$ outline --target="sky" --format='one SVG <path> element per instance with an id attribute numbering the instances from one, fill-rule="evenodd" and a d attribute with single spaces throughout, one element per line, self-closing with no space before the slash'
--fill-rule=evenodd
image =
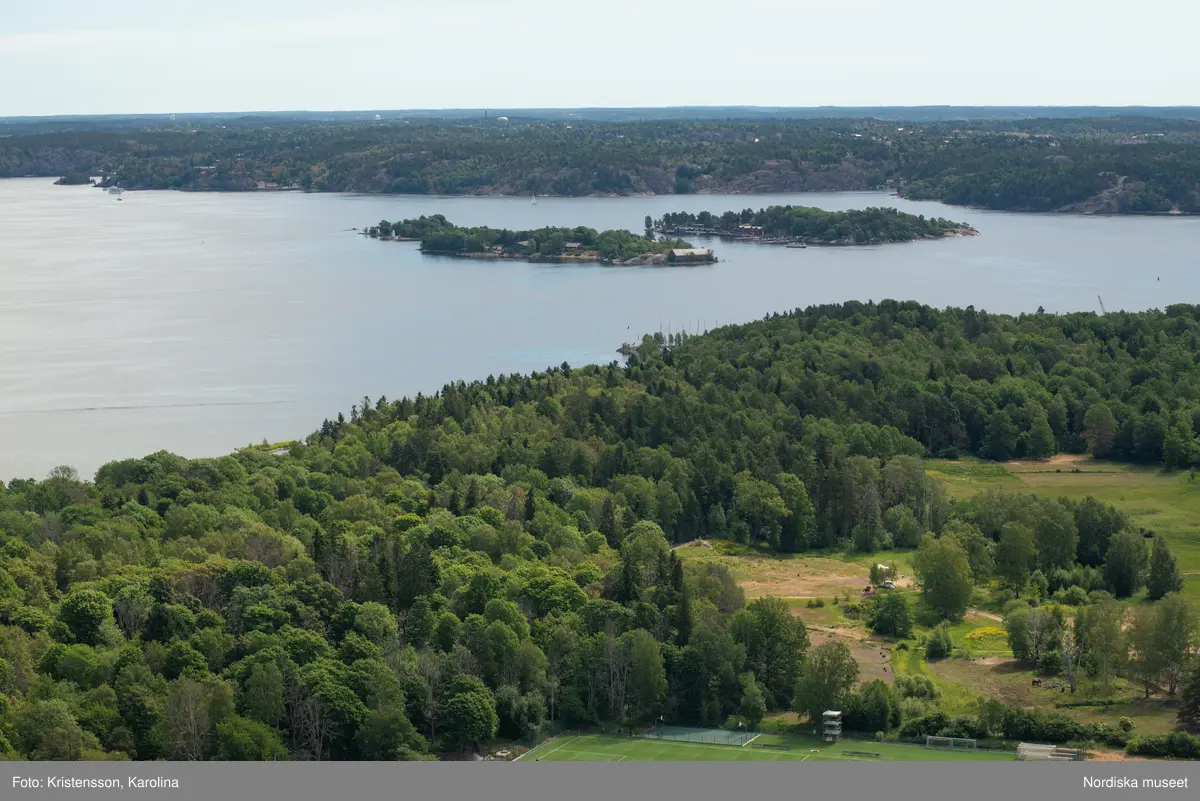
<path id="1" fill-rule="evenodd" d="M 1134 5 L 1107 0 L 1007 0 L 1002 4 L 949 0 L 465 0 L 102 0 L 0 0 L 0 116 L 228 111 L 487 108 L 653 107 L 679 105 L 1200 105 L 1200 64 L 1194 45 L 1200 10 L 1197 0 L 1142 0 Z"/>

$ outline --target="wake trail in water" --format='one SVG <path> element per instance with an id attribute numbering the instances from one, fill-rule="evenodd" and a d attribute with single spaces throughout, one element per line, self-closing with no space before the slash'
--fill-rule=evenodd
<path id="1" fill-rule="evenodd" d="M 269 400 L 265 401 L 225 401 L 165 404 L 113 405 L 71 407 L 41 410 L 28 410 L 0 411 L 0 417 L 7 417 L 27 415 L 43 415 L 78 412 L 109 411 L 144 410 L 186 408 L 232 407 L 272 405 L 283 405 L 295 403 L 295 401 L 281 400 Z"/>

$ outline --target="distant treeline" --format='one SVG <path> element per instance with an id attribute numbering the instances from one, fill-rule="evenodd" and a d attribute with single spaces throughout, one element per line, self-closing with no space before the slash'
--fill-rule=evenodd
<path id="1" fill-rule="evenodd" d="M 1087 119 L 988 120 L 902 124 L 873 119 L 676 120 L 597 122 L 393 119 L 376 122 L 325 122 L 264 118 L 257 126 L 246 120 L 227 128 L 202 118 L 187 127 L 67 130 L 14 134 L 0 139 L 0 177 L 88 172 L 130 189 L 255 190 L 260 180 L 315 191 L 350 191 L 374 193 L 586 196 L 599 195 L 784 192 L 894 188 L 908 196 L 997 209 L 1041 211 L 1136 212 L 1200 212 L 1200 121 L 1145 117 Z"/>
<path id="2" fill-rule="evenodd" d="M 569 252 L 594 254 L 603 261 L 624 261 L 647 254 L 662 254 L 673 248 L 691 248 L 690 243 L 675 239 L 640 236 L 625 230 L 608 230 L 600 232 L 588 227 L 549 227 L 533 230 L 517 231 L 484 227 L 459 227 L 450 222 L 442 214 L 391 222 L 383 220 L 365 230 L 371 237 L 420 239 L 422 251 L 445 253 L 479 253 L 496 252 L 507 255 L 561 256 Z"/>
<path id="3" fill-rule="evenodd" d="M 950 235 L 976 233 L 971 226 L 940 218 L 928 218 L 901 212 L 892 208 L 868 208 L 863 210 L 829 211 L 818 208 L 786 205 L 769 207 L 759 210 L 727 211 L 718 216 L 706 211 L 695 214 L 683 212 L 665 214 L 654 226 L 660 230 L 670 230 L 682 227 L 695 227 L 729 233 L 738 233 L 744 225 L 761 229 L 761 236 L 768 238 L 797 238 L 816 243 L 837 244 L 873 244 L 945 237 Z"/>

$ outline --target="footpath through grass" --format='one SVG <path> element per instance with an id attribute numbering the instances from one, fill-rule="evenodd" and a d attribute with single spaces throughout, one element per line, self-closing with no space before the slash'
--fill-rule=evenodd
<path id="1" fill-rule="evenodd" d="M 561 736 L 529 752 L 521 758 L 521 762 L 554 761 L 692 761 L 965 761 L 1013 761 L 1016 754 L 985 751 L 954 751 L 891 743 L 841 741 L 837 743 L 825 743 L 819 739 L 787 735 L 763 734 L 751 744 L 743 746 L 724 745 L 595 734 Z"/>

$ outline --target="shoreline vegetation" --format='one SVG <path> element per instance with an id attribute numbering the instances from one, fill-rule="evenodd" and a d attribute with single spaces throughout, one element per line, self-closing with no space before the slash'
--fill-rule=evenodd
<path id="1" fill-rule="evenodd" d="M 240 191 L 294 190 L 375 194 L 577 197 L 782 193 L 884 189 L 905 198 L 1004 211 L 1094 214 L 1186 215 L 1200 213 L 1200 124 L 1193 120 L 1146 117 L 1048 118 L 969 120 L 796 119 L 639 121 L 514 119 L 511 123 L 395 119 L 384 122 L 324 122 L 284 117 L 267 126 L 260 120 L 147 127 L 142 123 L 110 121 L 101 130 L 76 121 L 69 130 L 19 130 L 0 138 L 0 177 L 61 176 L 74 172 L 105 176 L 101 186 L 117 185 L 129 190 Z"/>
<path id="2" fill-rule="evenodd" d="M 705 211 L 695 214 L 687 212 L 669 213 L 650 225 L 651 229 L 670 235 L 698 235 L 732 239 L 741 242 L 755 242 L 764 244 L 854 246 L 942 239 L 959 236 L 975 236 L 980 233 L 969 224 L 910 214 L 891 208 L 872 207 L 860 210 L 830 211 L 812 207 L 777 205 L 758 210 L 728 211 L 718 215 Z"/>
<path id="3" fill-rule="evenodd" d="M 96 182 L 89 173 L 72 171 L 66 173 L 55 181 L 55 185 L 69 186 L 96 185 Z"/>
<path id="4" fill-rule="evenodd" d="M 481 227 L 459 227 L 440 214 L 393 222 L 384 220 L 361 231 L 363 235 L 387 241 L 418 241 L 423 254 L 482 260 L 515 260 L 539 263 L 567 263 L 586 262 L 622 266 L 704 264 L 718 261 L 710 248 L 694 248 L 691 243 L 670 237 L 655 238 L 651 232 L 641 236 L 625 230 L 598 231 L 587 227 L 550 227 L 519 231 Z"/>

